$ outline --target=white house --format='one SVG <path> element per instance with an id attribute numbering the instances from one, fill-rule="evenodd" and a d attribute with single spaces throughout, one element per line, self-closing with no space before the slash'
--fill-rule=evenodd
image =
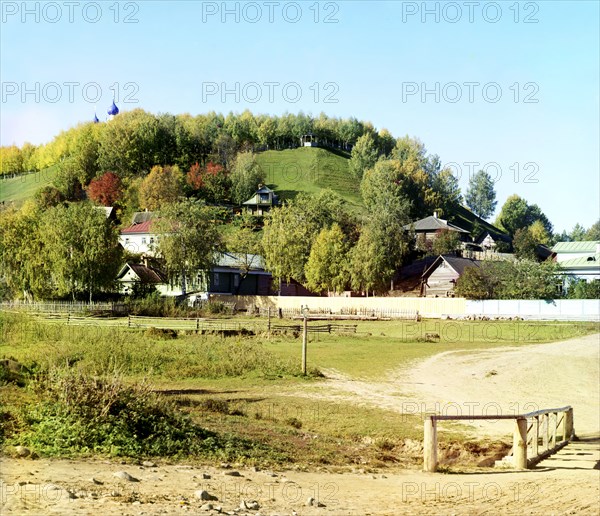
<path id="1" fill-rule="evenodd" d="M 137 254 L 141 254 L 149 256 L 154 256 L 154 246 L 158 241 L 158 236 L 154 233 L 152 231 L 151 227 L 153 220 L 147 220 L 147 221 L 127 227 L 121 231 L 119 241 L 123 248 L 132 253 Z"/>
<path id="2" fill-rule="evenodd" d="M 552 249 L 556 255 L 555 260 L 560 266 L 564 274 L 588 281 L 600 280 L 600 241 L 579 241 L 575 242 L 558 242 Z"/>
<path id="3" fill-rule="evenodd" d="M 595 255 L 600 254 L 600 241 L 576 241 L 572 242 L 559 242 L 553 246 L 552 251 L 556 253 L 556 261 L 559 263 L 579 258 L 586 258 Z"/>

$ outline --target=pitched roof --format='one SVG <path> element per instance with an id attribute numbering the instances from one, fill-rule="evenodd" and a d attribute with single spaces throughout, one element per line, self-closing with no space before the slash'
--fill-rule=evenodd
<path id="1" fill-rule="evenodd" d="M 561 262 L 559 264 L 561 268 L 570 269 L 574 269 L 589 268 L 591 269 L 600 268 L 600 254 L 591 255 L 575 258 Z"/>
<path id="2" fill-rule="evenodd" d="M 435 216 L 429 216 L 413 222 L 404 226 L 404 230 L 410 230 L 413 226 L 415 231 L 428 232 L 434 232 L 438 230 L 443 229 L 464 233 L 468 233 L 470 232 Z"/>
<path id="3" fill-rule="evenodd" d="M 119 273 L 118 277 L 121 278 L 129 267 L 138 277 L 142 283 L 159 284 L 168 282 L 167 281 L 166 275 L 161 271 L 155 268 L 144 265 L 127 262 Z"/>
<path id="4" fill-rule="evenodd" d="M 121 235 L 134 234 L 149 234 L 151 230 L 152 220 L 147 220 L 146 222 L 138 223 L 140 224 L 135 224 L 121 230 Z"/>
<path id="5" fill-rule="evenodd" d="M 509 235 L 498 232 L 493 231 L 486 228 L 479 236 L 475 241 L 475 243 L 479 244 L 483 242 L 488 234 L 494 241 L 502 241 L 507 243 L 511 243 L 511 239 Z"/>
<path id="6" fill-rule="evenodd" d="M 107 219 L 110 218 L 113 213 L 114 207 L 108 207 L 100 206 L 96 206 L 96 209 L 100 211 L 103 211 Z"/>
<path id="7" fill-rule="evenodd" d="M 216 266 L 221 267 L 238 268 L 242 265 L 247 265 L 250 270 L 264 270 L 265 265 L 263 257 L 255 254 L 233 253 L 225 252 L 218 256 L 216 262 Z"/>
<path id="8" fill-rule="evenodd" d="M 440 255 L 422 275 L 423 278 L 428 277 L 439 265 L 443 260 L 453 269 L 460 275 L 462 275 L 466 268 L 474 266 L 479 267 L 479 261 L 467 258 L 458 257 L 449 255 Z"/>
<path id="9" fill-rule="evenodd" d="M 596 253 L 597 246 L 600 246 L 600 241 L 574 241 L 572 242 L 559 242 L 553 246 L 552 250 L 557 253 L 589 253 L 591 254 Z"/>
<path id="10" fill-rule="evenodd" d="M 278 204 L 278 196 L 271 189 L 266 186 L 262 186 L 256 191 L 255 195 L 243 203 L 243 205 L 269 205 L 274 204 L 272 205 Z M 259 194 L 272 193 L 272 202 L 270 201 L 265 202 L 260 200 Z"/>
<path id="11" fill-rule="evenodd" d="M 151 219 L 154 218 L 155 213 L 151 211 L 145 211 L 141 212 L 136 212 L 133 214 L 132 221 L 132 225 L 139 224 L 143 222 L 146 222 Z"/>

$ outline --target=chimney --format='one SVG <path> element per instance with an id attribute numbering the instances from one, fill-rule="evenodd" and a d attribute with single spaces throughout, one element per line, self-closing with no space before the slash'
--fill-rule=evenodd
<path id="1" fill-rule="evenodd" d="M 438 212 L 436 211 L 433 212 L 433 217 L 437 219 L 438 217 Z"/>

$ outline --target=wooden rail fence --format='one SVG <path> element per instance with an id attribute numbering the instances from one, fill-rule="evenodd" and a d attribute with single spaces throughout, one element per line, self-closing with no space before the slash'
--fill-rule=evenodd
<path id="1" fill-rule="evenodd" d="M 519 415 L 499 415 L 493 416 L 481 415 L 457 416 L 431 414 L 426 416 L 424 423 L 424 470 L 428 472 L 435 472 L 438 466 L 437 449 L 437 421 L 460 420 L 464 421 L 510 419 L 515 420 L 512 453 L 502 461 L 516 469 L 526 469 L 531 468 L 540 461 L 555 453 L 568 444 L 574 438 L 574 429 L 573 408 L 569 406 L 559 408 L 546 409 Z"/>

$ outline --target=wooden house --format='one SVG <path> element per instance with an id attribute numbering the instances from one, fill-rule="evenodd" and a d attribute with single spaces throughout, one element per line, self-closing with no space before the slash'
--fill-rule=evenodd
<path id="1" fill-rule="evenodd" d="M 413 230 L 417 238 L 421 235 L 427 241 L 432 242 L 436 237 L 436 233 L 441 230 L 446 230 L 458 233 L 460 242 L 471 242 L 470 232 L 453 224 L 444 219 L 439 218 L 437 212 L 434 212 L 434 214 L 404 226 L 404 230 L 407 231 Z"/>
<path id="2" fill-rule="evenodd" d="M 264 185 L 260 185 L 254 196 L 243 203 L 243 206 L 254 215 L 262 216 L 268 212 L 271 208 L 279 203 L 278 197 L 273 190 Z"/>
<path id="3" fill-rule="evenodd" d="M 454 290 L 457 281 L 468 267 L 479 267 L 479 262 L 471 259 L 448 255 L 440 255 L 434 261 L 424 272 L 421 279 L 421 296 L 454 297 Z"/>

